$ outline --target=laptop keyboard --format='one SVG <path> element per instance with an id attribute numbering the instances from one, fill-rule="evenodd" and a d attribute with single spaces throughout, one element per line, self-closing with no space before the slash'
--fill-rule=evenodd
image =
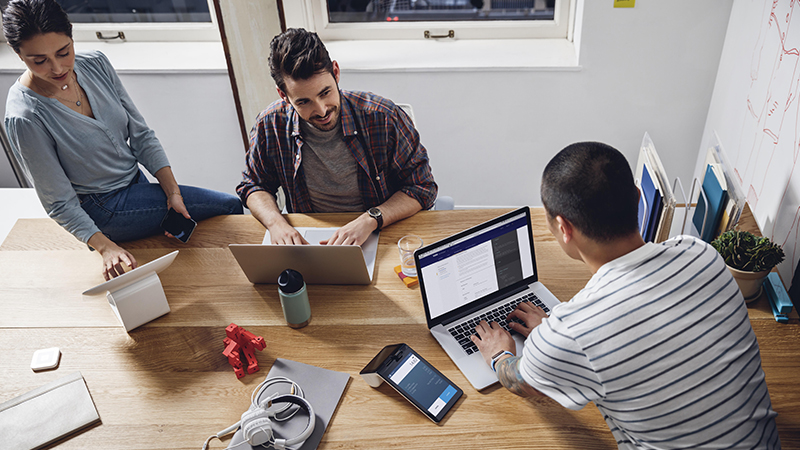
<path id="1" fill-rule="evenodd" d="M 478 352 L 478 349 L 469 337 L 475 333 L 475 328 L 481 320 L 485 320 L 489 322 L 495 321 L 507 331 L 514 332 L 508 327 L 507 317 L 521 302 L 529 302 L 543 309 L 545 313 L 549 315 L 550 309 L 533 293 L 530 293 L 514 299 L 487 312 L 466 320 L 448 329 L 448 332 L 455 338 L 465 351 L 467 355 Z M 511 319 L 511 321 L 520 323 L 522 322 L 516 319 Z"/>

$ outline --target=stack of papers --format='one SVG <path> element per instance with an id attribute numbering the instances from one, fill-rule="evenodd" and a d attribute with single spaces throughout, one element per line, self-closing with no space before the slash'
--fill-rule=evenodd
<path id="1" fill-rule="evenodd" d="M 707 151 L 704 164 L 703 177 L 700 181 L 700 192 L 697 198 L 697 205 L 692 216 L 693 234 L 708 242 L 710 242 L 722 233 L 733 228 L 738 221 L 745 204 L 746 198 L 726 158 L 718 139 L 715 134 L 713 145 Z"/>
<path id="2" fill-rule="evenodd" d="M 675 196 L 669 183 L 667 176 L 654 145 L 648 133 L 645 133 L 635 171 L 635 181 L 641 192 L 638 217 L 640 233 L 646 242 L 661 242 L 669 238 L 676 202 Z"/>

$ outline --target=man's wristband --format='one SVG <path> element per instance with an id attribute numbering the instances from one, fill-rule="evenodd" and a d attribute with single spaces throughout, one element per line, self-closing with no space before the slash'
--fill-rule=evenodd
<path id="1" fill-rule="evenodd" d="M 496 368 L 496 364 L 499 358 L 507 354 L 508 355 L 512 357 L 516 355 L 506 350 L 502 350 L 504 351 L 499 352 L 493 356 L 492 355 L 491 364 L 491 368 L 495 373 L 497 372 Z"/>

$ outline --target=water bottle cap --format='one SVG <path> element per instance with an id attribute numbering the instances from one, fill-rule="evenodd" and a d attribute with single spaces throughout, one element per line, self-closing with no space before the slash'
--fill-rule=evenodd
<path id="1" fill-rule="evenodd" d="M 287 294 L 294 293 L 303 288 L 304 282 L 302 275 L 298 272 L 292 269 L 286 269 L 278 276 L 278 284 L 281 291 Z"/>

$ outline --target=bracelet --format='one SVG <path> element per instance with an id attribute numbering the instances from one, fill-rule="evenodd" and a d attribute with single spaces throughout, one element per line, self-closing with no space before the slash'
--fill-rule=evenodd
<path id="1" fill-rule="evenodd" d="M 496 364 L 499 358 L 506 354 L 512 357 L 516 356 L 515 355 L 507 350 L 503 350 L 503 351 L 496 354 L 492 357 L 491 365 L 491 369 L 496 373 L 497 372 L 496 368 Z"/>
<path id="2" fill-rule="evenodd" d="M 181 191 L 176 191 L 174 192 L 173 192 L 168 195 L 168 199 L 173 196 L 176 195 L 181 196 L 179 197 L 183 198 L 180 192 Z"/>

